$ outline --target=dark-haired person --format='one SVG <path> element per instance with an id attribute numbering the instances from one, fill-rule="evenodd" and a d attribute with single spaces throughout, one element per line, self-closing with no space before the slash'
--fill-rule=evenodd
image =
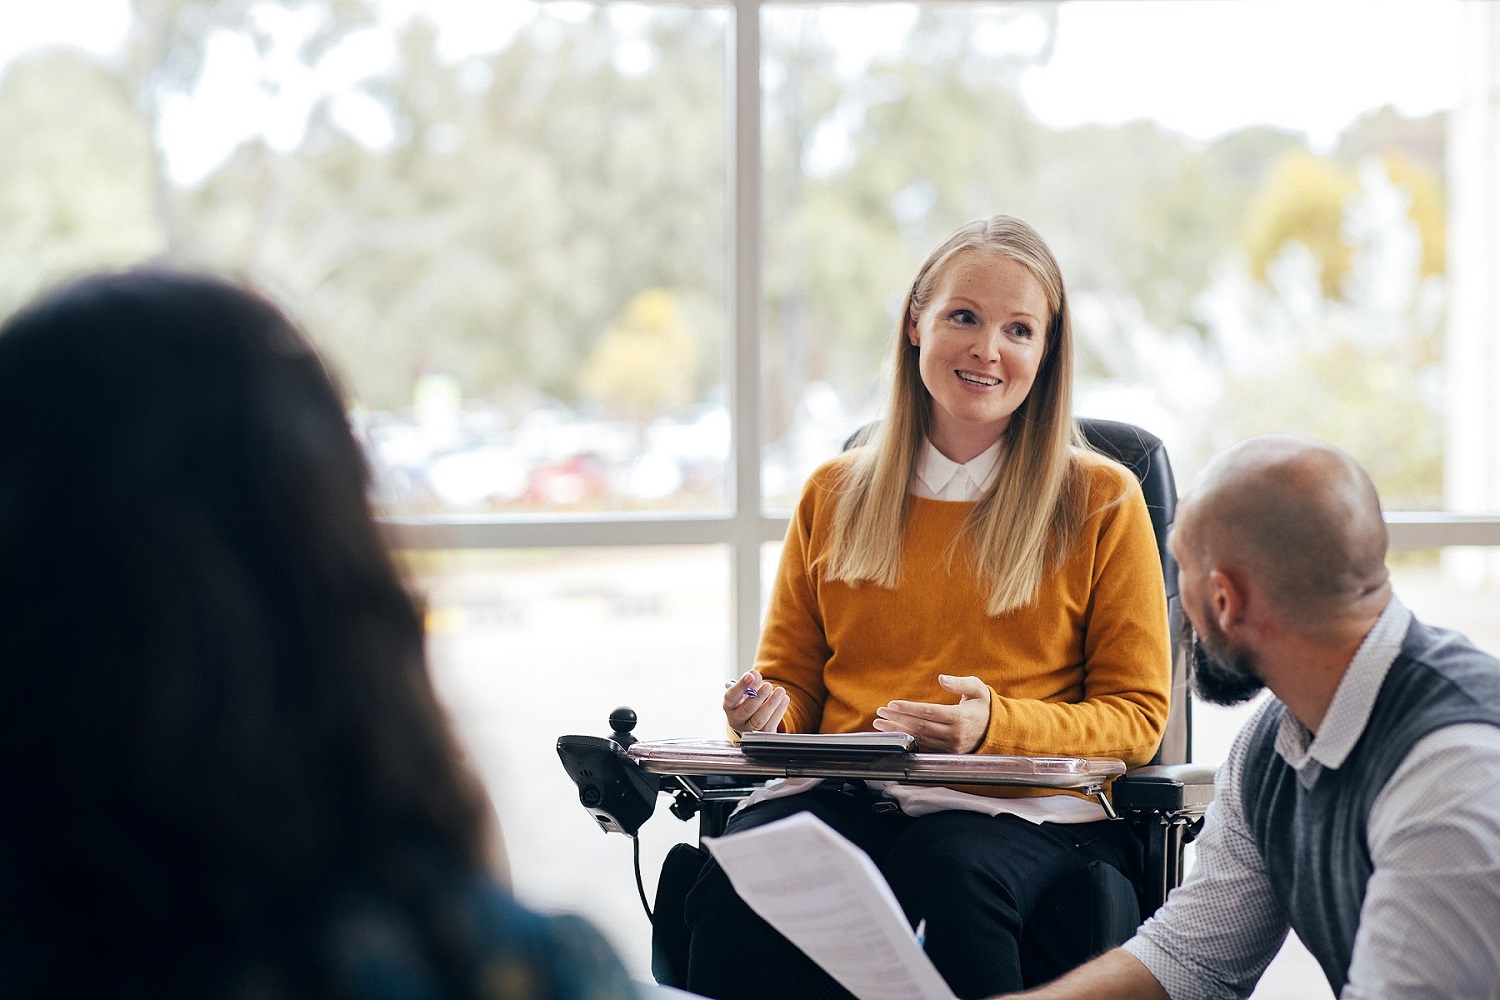
<path id="1" fill-rule="evenodd" d="M 1232 705 L 1268 687 L 1273 695 L 1243 729 L 1217 775 L 1217 788 L 1189 879 L 1125 946 L 1026 996 L 1055 1000 L 1247 997 L 1292 927 L 1319 962 L 1334 993 L 1345 1000 L 1500 997 L 1500 662 L 1458 634 L 1419 623 L 1393 594 L 1385 564 L 1387 537 L 1374 485 L 1352 457 L 1330 446 L 1295 438 L 1267 437 L 1239 444 L 1210 463 L 1179 510 L 1171 543 L 1180 565 L 1183 606 L 1198 635 L 1194 685 L 1205 699 Z"/>
<path id="2" fill-rule="evenodd" d="M 8 997 L 423 998 L 624 998 L 634 994 L 619 963 L 595 930 L 575 918 L 542 918 L 521 908 L 489 873 L 489 803 L 460 761 L 425 668 L 422 614 L 401 583 L 366 502 L 368 474 L 329 373 L 300 333 L 269 302 L 218 280 L 159 271 L 88 278 L 42 298 L 0 326 L 0 994 Z"/>

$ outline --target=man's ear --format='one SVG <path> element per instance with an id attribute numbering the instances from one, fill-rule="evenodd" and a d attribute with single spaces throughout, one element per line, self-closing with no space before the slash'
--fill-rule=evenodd
<path id="1" fill-rule="evenodd" d="M 1230 569 L 1223 567 L 1215 567 L 1207 575 L 1207 599 L 1210 611 L 1222 633 L 1232 639 L 1242 633 L 1247 623 L 1247 607 L 1249 595 L 1242 579 Z"/>

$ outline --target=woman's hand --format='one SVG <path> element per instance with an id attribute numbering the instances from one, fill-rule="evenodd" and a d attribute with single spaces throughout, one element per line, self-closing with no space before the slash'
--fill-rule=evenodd
<path id="1" fill-rule="evenodd" d="M 752 669 L 727 688 L 723 700 L 723 708 L 730 727 L 737 733 L 752 731 L 776 731 L 789 705 L 789 697 L 785 690 L 761 678 L 757 671 Z"/>
<path id="2" fill-rule="evenodd" d="M 944 689 L 960 696 L 960 702 L 955 705 L 913 702 L 896 700 L 877 710 L 873 725 L 876 730 L 908 732 L 915 737 L 919 748 L 927 752 L 971 753 L 979 747 L 988 729 L 990 709 L 990 690 L 984 682 L 975 676 L 938 675 L 938 681 Z"/>

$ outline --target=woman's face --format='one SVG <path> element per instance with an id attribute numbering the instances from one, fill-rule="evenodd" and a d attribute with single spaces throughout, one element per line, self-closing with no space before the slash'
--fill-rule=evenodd
<path id="1" fill-rule="evenodd" d="M 1042 285 L 1024 265 L 994 252 L 965 251 L 948 262 L 925 309 L 908 326 L 908 337 L 919 349 L 919 373 L 933 403 L 929 439 L 950 460 L 963 463 L 980 454 L 998 439 L 1030 390 L 1044 354 L 1049 311 Z"/>

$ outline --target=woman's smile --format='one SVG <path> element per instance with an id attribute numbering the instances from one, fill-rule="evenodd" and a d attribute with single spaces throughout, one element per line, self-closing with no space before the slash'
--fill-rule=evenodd
<path id="1" fill-rule="evenodd" d="M 980 390 L 993 389 L 1001 384 L 1001 380 L 996 377 L 968 371 L 960 370 L 955 372 L 959 379 L 970 386 Z"/>

